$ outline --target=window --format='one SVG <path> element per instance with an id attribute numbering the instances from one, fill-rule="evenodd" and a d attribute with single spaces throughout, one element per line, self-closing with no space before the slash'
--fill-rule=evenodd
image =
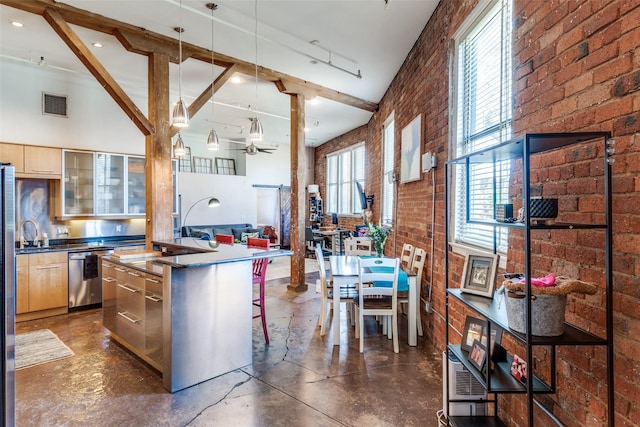
<path id="1" fill-rule="evenodd" d="M 455 46 L 453 63 L 457 69 L 451 72 L 452 84 L 455 91 L 455 113 L 452 125 L 452 153 L 459 156 L 501 143 L 511 137 L 512 108 L 511 25 L 511 0 L 483 1 L 454 36 Z M 507 230 L 494 231 L 494 227 L 471 224 L 468 220 L 494 219 L 494 204 L 507 202 L 508 196 L 509 174 L 510 165 L 507 161 L 496 164 L 471 166 L 468 183 L 463 168 L 457 168 L 456 175 L 454 233 L 456 241 L 505 252 L 507 248 Z M 494 174 L 498 179 L 494 181 Z"/>
<path id="2" fill-rule="evenodd" d="M 358 214 L 362 212 L 359 195 L 356 190 L 355 181 L 360 182 L 364 189 L 364 169 L 365 165 L 364 160 L 364 142 L 340 151 L 331 154 L 327 156 L 327 194 L 326 199 L 327 212 L 342 214 Z"/>
<path id="3" fill-rule="evenodd" d="M 394 217 L 393 209 L 394 203 L 394 184 L 393 180 L 394 168 L 395 138 L 395 124 L 393 112 L 387 119 L 383 126 L 383 157 L 382 174 L 383 178 L 382 187 L 382 211 L 381 216 L 383 225 L 392 225 Z"/>

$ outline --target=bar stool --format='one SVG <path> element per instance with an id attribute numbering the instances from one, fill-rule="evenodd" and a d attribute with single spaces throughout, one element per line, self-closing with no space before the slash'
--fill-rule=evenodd
<path id="1" fill-rule="evenodd" d="M 266 344 L 269 344 L 269 339 L 266 321 L 265 290 L 265 280 L 267 268 L 269 262 L 268 258 L 253 259 L 253 266 L 252 271 L 253 279 L 252 283 L 255 285 L 259 285 L 259 290 L 258 297 L 252 299 L 252 304 L 260 309 L 258 314 L 253 315 L 253 319 L 257 318 L 261 318 L 262 326 Z M 253 238 L 247 238 L 247 247 L 267 249 L 269 248 L 269 239 Z"/>

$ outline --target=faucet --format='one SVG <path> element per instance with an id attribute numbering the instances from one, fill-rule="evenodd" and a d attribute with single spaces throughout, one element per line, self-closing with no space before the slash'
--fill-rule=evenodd
<path id="1" fill-rule="evenodd" d="M 25 243 L 27 243 L 24 237 L 23 229 L 25 224 L 28 223 L 32 223 L 35 229 L 34 245 L 35 245 L 38 238 L 38 228 L 37 224 L 34 220 L 28 219 L 23 221 L 22 222 L 20 226 L 20 247 L 23 248 Z"/>

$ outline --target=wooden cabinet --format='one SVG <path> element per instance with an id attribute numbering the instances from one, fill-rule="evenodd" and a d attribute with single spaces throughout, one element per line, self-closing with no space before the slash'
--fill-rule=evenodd
<path id="1" fill-rule="evenodd" d="M 14 144 L 4 143 L 0 143 L 0 161 L 5 162 L 10 162 L 14 165 L 16 173 L 16 177 L 61 179 L 62 173 L 62 150 L 58 148 Z"/>
<path id="2" fill-rule="evenodd" d="M 44 253 L 19 255 L 16 256 L 17 279 L 16 290 L 16 312 L 18 321 L 34 319 L 68 312 L 68 252 L 48 252 Z"/>
<path id="3" fill-rule="evenodd" d="M 111 336 L 156 369 L 162 370 L 163 343 L 162 338 L 162 288 L 163 284 L 162 277 L 107 260 L 102 260 L 103 279 L 103 325 L 111 332 Z"/>
<path id="4" fill-rule="evenodd" d="M 16 314 L 28 313 L 29 309 L 29 264 L 28 255 L 16 255 Z"/>

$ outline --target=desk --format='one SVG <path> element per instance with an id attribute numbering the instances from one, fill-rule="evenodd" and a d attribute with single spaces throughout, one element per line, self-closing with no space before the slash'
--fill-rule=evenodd
<path id="1" fill-rule="evenodd" d="M 359 280 L 358 267 L 358 256 L 333 255 L 329 257 L 331 277 L 333 281 L 333 287 L 336 289 L 349 284 L 355 283 Z M 417 346 L 417 300 L 418 296 L 416 275 L 408 275 L 407 279 L 408 285 L 409 300 L 408 327 L 408 342 L 410 346 Z M 340 345 L 340 298 L 334 298 L 333 321 L 333 329 L 334 345 Z M 406 274 L 403 270 L 399 270 L 399 275 Z"/>
<path id="2" fill-rule="evenodd" d="M 339 255 L 343 253 L 342 248 L 342 244 L 343 236 L 350 233 L 350 230 L 336 229 L 338 230 L 313 230 L 313 234 L 316 236 L 329 237 L 331 238 L 331 249 L 332 255 Z"/>

